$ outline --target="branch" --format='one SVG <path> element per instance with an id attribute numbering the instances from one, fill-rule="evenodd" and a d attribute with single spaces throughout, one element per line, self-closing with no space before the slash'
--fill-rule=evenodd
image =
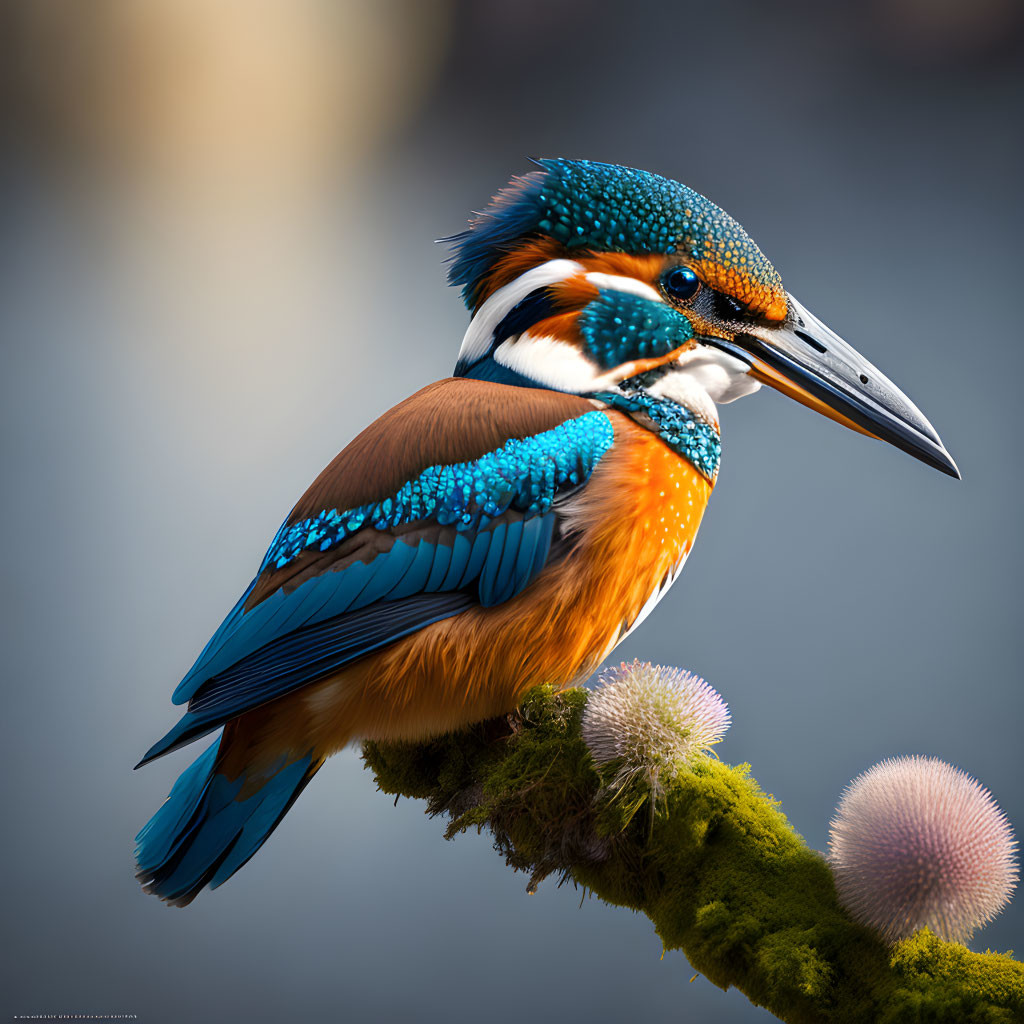
<path id="1" fill-rule="evenodd" d="M 666 949 L 681 949 L 694 968 L 723 989 L 734 985 L 752 1001 L 792 1024 L 828 1022 L 992 1022 L 1024 1021 L 1024 965 L 1004 954 L 972 952 L 958 943 L 943 942 L 926 929 L 892 947 L 850 918 L 837 901 L 831 870 L 822 855 L 810 849 L 751 777 L 747 765 L 732 767 L 705 756 L 664 784 L 657 798 L 637 780 L 616 790 L 595 765 L 579 731 L 587 690 L 532 690 L 515 715 L 419 744 L 366 742 L 362 754 L 383 792 L 428 800 L 427 813 L 448 815 L 446 839 L 472 828 L 488 828 L 510 867 L 530 873 L 530 889 L 552 872 L 590 890 L 606 902 L 641 911 L 651 919 Z"/>

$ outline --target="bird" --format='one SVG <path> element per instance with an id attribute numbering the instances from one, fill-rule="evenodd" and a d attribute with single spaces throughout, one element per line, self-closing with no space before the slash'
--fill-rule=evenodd
<path id="1" fill-rule="evenodd" d="M 324 469 L 286 517 L 251 582 L 171 696 L 185 713 L 136 768 L 213 732 L 219 735 L 185 771 L 136 840 L 136 874 L 144 890 L 177 907 L 226 881 L 257 852 L 328 757 L 354 741 L 420 741 L 509 713 L 539 683 L 564 688 L 583 683 L 655 607 L 684 566 L 717 478 L 722 448 L 718 407 L 768 386 L 855 431 L 887 442 L 947 475 L 959 478 L 958 469 L 929 422 L 895 385 L 787 292 L 777 271 L 738 222 L 704 196 L 671 178 L 613 163 L 543 158 L 497 193 L 450 242 L 449 283 L 459 287 L 470 316 L 452 376 L 427 385 L 370 424 Z"/>

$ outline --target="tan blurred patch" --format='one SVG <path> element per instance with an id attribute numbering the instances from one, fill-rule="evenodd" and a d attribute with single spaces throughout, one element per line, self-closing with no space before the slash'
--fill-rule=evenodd
<path id="1" fill-rule="evenodd" d="M 441 64 L 451 12 L 448 0 L 339 0 L 90 0 L 14 0 L 15 40 L 9 44 L 17 116 L 64 170 L 128 176 L 133 182 L 232 195 L 314 189 L 366 159 L 415 108 Z"/>
<path id="2" fill-rule="evenodd" d="M 985 60 L 1019 37 L 1024 21 L 1024 9 L 1019 0 L 972 0 L 971 4 L 956 0 L 872 0 L 867 13 L 873 29 L 870 35 L 873 45 L 892 59 L 924 65 L 940 65 L 950 60 L 972 62 Z"/>

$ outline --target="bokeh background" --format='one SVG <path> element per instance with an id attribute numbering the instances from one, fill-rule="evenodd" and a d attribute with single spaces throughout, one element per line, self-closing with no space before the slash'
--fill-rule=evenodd
<path id="1" fill-rule="evenodd" d="M 0 8 L 3 131 L 0 167 L 0 300 L 3 535 L 3 1007 L 3 1013 L 135 1013 L 142 1022 L 328 1020 L 769 1020 L 736 992 L 722 993 L 660 945 L 648 921 L 547 883 L 531 898 L 480 835 L 445 843 L 418 804 L 380 796 L 353 751 L 331 761 L 259 856 L 228 885 L 179 912 L 141 894 L 132 878 L 132 838 L 194 754 L 183 751 L 137 774 L 131 764 L 177 718 L 168 695 L 253 572 L 280 520 L 317 471 L 374 416 L 451 368 L 467 319 L 432 240 L 453 232 L 532 156 L 582 156 L 645 167 L 688 182 L 740 218 L 807 305 L 907 389 L 937 427 L 964 472 L 959 484 L 766 391 L 724 409 L 725 456 L 719 485 L 682 581 L 619 653 L 687 667 L 707 677 L 730 701 L 735 721 L 720 753 L 749 763 L 813 847 L 825 848 L 829 817 L 845 782 L 883 756 L 937 754 L 981 778 L 1022 830 L 1021 450 L 1022 8 L 1013 0 L 865 0 L 861 3 L 532 0 L 92 0 L 6 0 Z M 1024 947 L 1024 898 L 974 942 L 978 948 Z"/>

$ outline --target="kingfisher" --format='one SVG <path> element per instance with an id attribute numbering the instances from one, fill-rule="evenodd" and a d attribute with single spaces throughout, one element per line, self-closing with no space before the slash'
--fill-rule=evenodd
<path id="1" fill-rule="evenodd" d="M 741 226 L 720 208 L 687 186 L 643 170 L 583 160 L 545 159 L 504 188 L 452 243 L 449 282 L 460 287 L 470 318 L 452 377 L 428 385 L 369 425 L 331 462 L 294 506 L 268 548 L 256 575 L 174 692 L 173 703 L 186 706 L 180 721 L 144 755 L 140 766 L 214 731 L 220 734 L 177 780 L 168 798 L 137 836 L 137 875 L 145 890 L 178 907 L 226 881 L 257 852 L 328 756 L 357 740 L 418 741 L 511 712 L 537 684 L 581 684 L 656 605 L 684 566 L 717 477 L 721 451 L 718 407 L 768 385 L 847 427 L 885 441 L 950 476 L 960 476 L 933 427 L 899 389 L 786 291 L 778 273 Z"/>

